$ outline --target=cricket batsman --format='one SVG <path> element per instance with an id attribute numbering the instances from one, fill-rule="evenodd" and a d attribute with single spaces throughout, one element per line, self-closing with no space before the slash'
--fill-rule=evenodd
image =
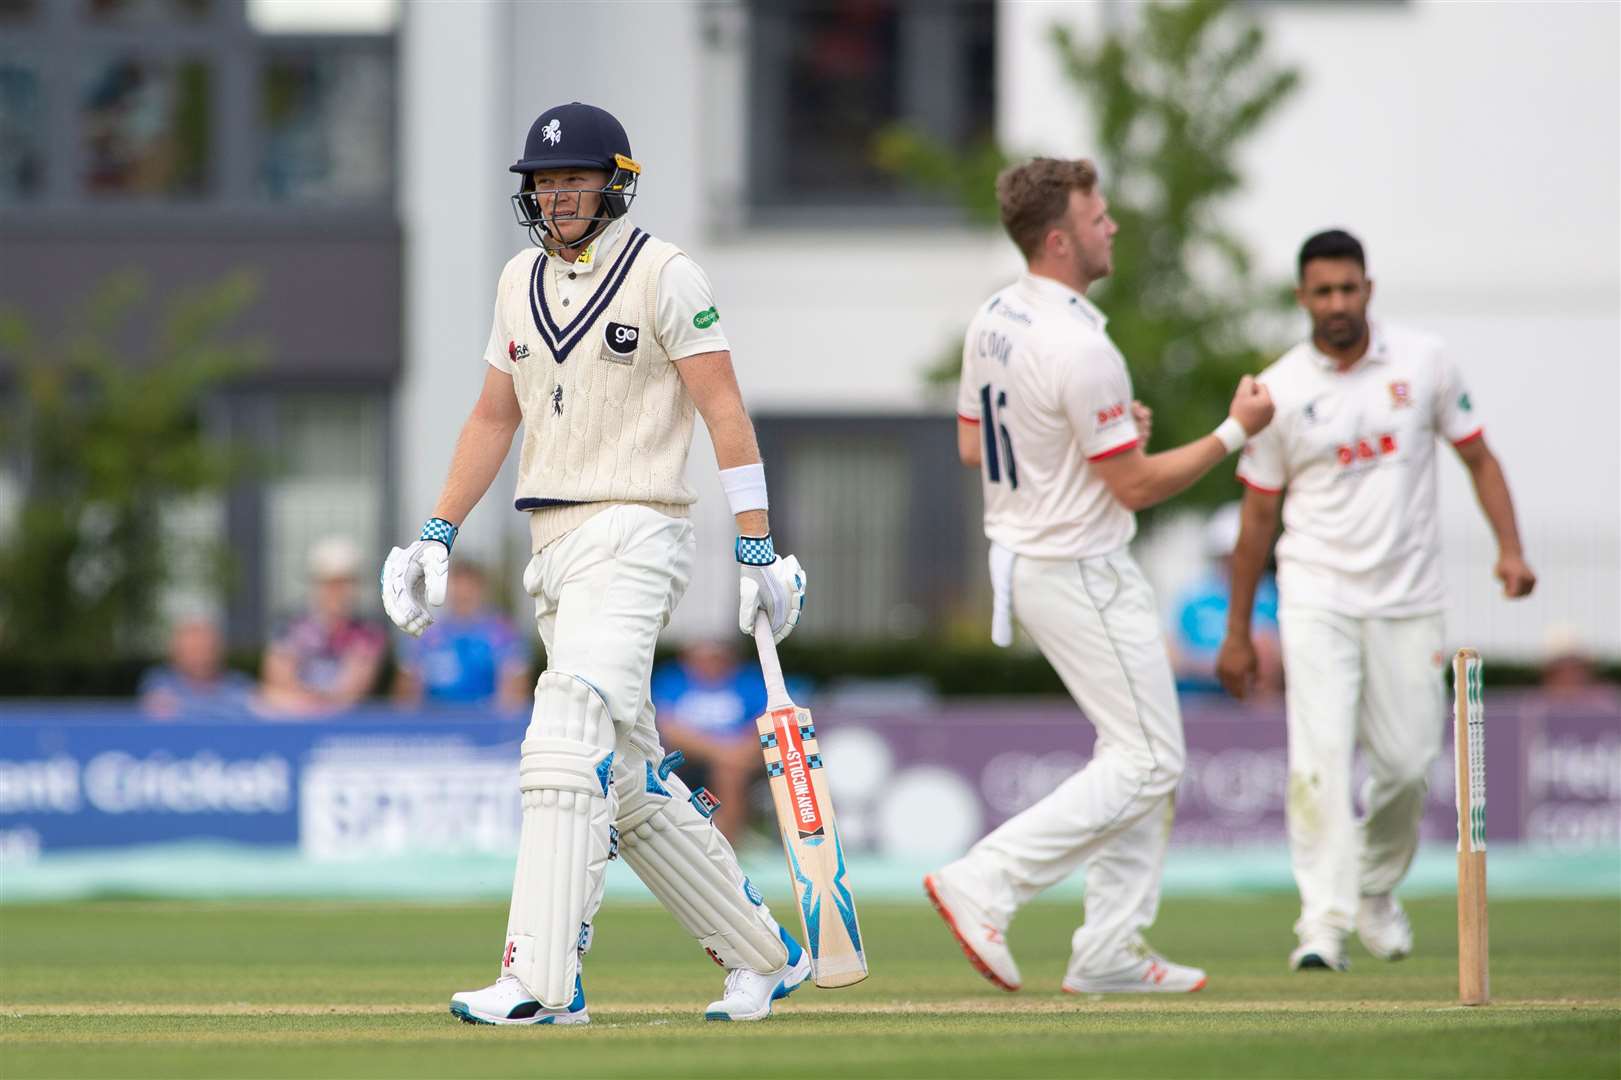
<path id="1" fill-rule="evenodd" d="M 809 956 L 772 916 L 712 819 L 714 800 L 685 786 L 661 747 L 648 690 L 655 643 L 687 587 L 696 542 L 688 511 L 697 497 L 684 480 L 696 409 L 706 421 L 739 535 L 740 629 L 748 634 L 762 609 L 778 641 L 790 634 L 801 615 L 807 578 L 795 558 L 777 556 L 769 530 L 765 474 L 708 278 L 680 249 L 634 226 L 628 215 L 641 172 L 621 123 L 601 108 L 573 101 L 536 118 L 517 163 L 516 216 L 536 244 L 509 260 L 499 278 L 480 396 L 462 427 L 443 489 L 416 542 L 391 551 L 381 576 L 384 607 L 401 630 L 419 636 L 443 601 L 457 527 L 494 481 L 520 424 L 523 434 L 515 508 L 528 514 L 533 554 L 523 578 L 547 656 L 519 761 L 522 821 L 511 907 L 495 983 L 451 997 L 451 1012 L 468 1023 L 581 1024 L 589 1022 L 581 974 L 609 860 L 621 856 L 665 907 L 727 972 L 723 996 L 705 1010 L 710 1020 L 759 1020 L 811 973 Z"/>
<path id="2" fill-rule="evenodd" d="M 982 305 L 967 330 L 958 403 L 958 445 L 962 464 L 981 470 L 994 599 L 993 641 L 1011 645 L 1015 619 L 1052 665 L 1097 731 L 1093 760 L 1047 796 L 976 843 L 966 855 L 924 879 L 925 889 L 977 970 L 1010 992 L 1022 984 L 1006 934 L 1017 908 L 1086 864 L 1085 921 L 1074 934 L 1063 990 L 1080 993 L 1197 991 L 1205 985 L 1205 972 L 1155 954 L 1142 936 L 1156 916 L 1162 869 L 1186 753 L 1173 677 L 1152 590 L 1129 552 L 1136 512 L 1187 488 L 1269 423 L 1273 408 L 1266 390 L 1248 376 L 1241 380 L 1227 418 L 1213 433 L 1165 453 L 1145 453 L 1149 412 L 1134 400 L 1126 363 L 1106 332 L 1106 317 L 1084 294 L 1112 271 L 1112 238 L 1117 232 L 1090 161 L 1038 158 L 1003 171 L 995 187 L 1003 225 L 1028 262 L 1028 272 Z"/>

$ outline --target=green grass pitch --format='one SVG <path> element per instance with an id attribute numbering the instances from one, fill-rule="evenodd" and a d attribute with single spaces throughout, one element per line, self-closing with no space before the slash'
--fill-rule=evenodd
<path id="1" fill-rule="evenodd" d="M 496 906 L 116 902 L 0 908 L 0 1077 L 28 1077 L 635 1077 L 1070 1076 L 1177 1077 L 1621 1077 L 1621 901 L 1504 901 L 1491 907 L 1493 1005 L 1456 1008 L 1455 923 L 1449 900 L 1411 902 L 1418 951 L 1403 963 L 1381 964 L 1353 944 L 1351 973 L 1287 973 L 1292 897 L 1227 900 L 1183 898 L 1166 903 L 1153 939 L 1168 956 L 1208 968 L 1211 986 L 1194 996 L 1078 997 L 1057 992 L 1076 912 L 1056 903 L 1028 908 L 1009 933 L 1027 984 L 1017 995 L 999 992 L 974 973 L 926 904 L 866 904 L 861 912 L 873 975 L 858 987 L 827 991 L 805 986 L 761 1024 L 704 1024 L 700 1012 L 719 991 L 722 975 L 656 907 L 618 906 L 603 911 L 585 974 L 593 1024 L 586 1028 L 493 1028 L 462 1025 L 446 1012 L 450 992 L 485 984 L 496 972 L 505 912 Z"/>

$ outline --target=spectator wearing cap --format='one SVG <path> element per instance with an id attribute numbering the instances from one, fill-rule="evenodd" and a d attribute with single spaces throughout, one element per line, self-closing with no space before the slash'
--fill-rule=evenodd
<path id="1" fill-rule="evenodd" d="M 138 689 L 140 709 L 152 720 L 177 720 L 230 721 L 251 718 L 255 702 L 256 685 L 248 675 L 224 667 L 224 642 L 218 623 L 208 617 L 194 616 L 178 620 L 170 635 L 168 663 L 144 671 Z"/>
<path id="2" fill-rule="evenodd" d="M 311 547 L 308 560 L 310 584 L 310 611 L 292 620 L 272 639 L 263 663 L 263 698 L 268 709 L 286 715 L 316 715 L 348 709 L 365 698 L 377 683 L 387 641 L 381 627 L 358 617 L 354 612 L 362 552 L 349 538 L 336 536 L 321 540 Z"/>
<path id="3" fill-rule="evenodd" d="M 507 711 L 526 710 L 532 702 L 533 688 L 529 648 L 508 619 L 487 604 L 487 577 L 482 567 L 464 559 L 450 566 L 446 610 L 417 638 L 405 637 L 398 650 L 399 664 L 393 697 L 401 706 L 475 706 Z"/>
<path id="4" fill-rule="evenodd" d="M 1555 623 L 1545 630 L 1543 645 L 1543 661 L 1540 671 L 1539 686 L 1546 701 L 1559 708 L 1610 711 L 1621 709 L 1621 688 L 1604 677 L 1576 627 L 1567 623 Z"/>
<path id="5" fill-rule="evenodd" d="M 1218 508 L 1205 523 L 1201 544 L 1208 565 L 1202 577 L 1178 596 L 1173 609 L 1177 612 L 1169 646 L 1179 691 L 1192 693 L 1218 693 L 1221 688 L 1215 673 L 1216 660 L 1226 629 L 1229 605 L 1232 555 L 1239 534 L 1240 504 L 1234 501 Z M 1265 697 L 1281 693 L 1284 684 L 1277 617 L 1278 595 L 1274 577 L 1267 572 L 1258 583 L 1253 620 L 1259 664 L 1256 693 Z"/>

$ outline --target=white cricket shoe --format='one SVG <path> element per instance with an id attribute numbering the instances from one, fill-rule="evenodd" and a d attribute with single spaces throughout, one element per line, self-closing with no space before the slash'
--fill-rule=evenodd
<path id="1" fill-rule="evenodd" d="M 451 1000 L 450 1011 L 465 1023 L 500 1025 L 511 1024 L 546 1025 L 589 1024 L 582 984 L 577 975 L 575 996 L 567 1008 L 553 1009 L 544 1007 L 533 997 L 516 976 L 504 974 L 492 985 L 479 990 L 456 993 Z"/>
<path id="2" fill-rule="evenodd" d="M 1361 897 L 1356 923 L 1358 936 L 1365 948 L 1378 959 L 1394 961 L 1404 958 L 1411 953 L 1413 946 L 1413 932 L 1410 922 L 1398 900 L 1390 893 Z"/>
<path id="3" fill-rule="evenodd" d="M 1071 993 L 1190 993 L 1203 989 L 1207 983 L 1206 973 L 1201 969 L 1172 962 L 1144 946 L 1140 946 L 1144 955 L 1126 968 L 1104 975 L 1091 975 L 1076 971 L 1072 964 L 1061 984 L 1061 990 Z"/>
<path id="4" fill-rule="evenodd" d="M 1343 941 L 1336 937 L 1324 936 L 1305 939 L 1291 954 L 1288 960 L 1292 971 L 1323 970 L 1342 972 L 1349 970 L 1349 962 L 1344 953 Z"/>
<path id="5" fill-rule="evenodd" d="M 923 886 L 932 904 L 948 926 L 972 964 L 989 981 L 1006 991 L 1017 991 L 1022 984 L 1020 973 L 1005 940 L 1005 928 L 995 924 L 980 907 L 946 880 L 944 870 L 925 876 Z"/>
<path id="6" fill-rule="evenodd" d="M 744 968 L 733 969 L 727 973 L 723 998 L 707 1005 L 704 1016 L 706 1021 L 752 1021 L 764 1019 L 771 1015 L 773 1001 L 787 997 L 811 974 L 812 967 L 809 955 L 785 930 L 779 928 L 779 933 L 788 950 L 788 958 L 784 966 L 771 973 L 760 973 Z"/>

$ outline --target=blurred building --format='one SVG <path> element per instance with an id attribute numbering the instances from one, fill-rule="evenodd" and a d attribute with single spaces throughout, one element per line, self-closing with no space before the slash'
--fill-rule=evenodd
<path id="1" fill-rule="evenodd" d="M 244 321 L 244 333 L 269 345 L 269 364 L 220 400 L 207 421 L 221 434 L 243 438 L 271 468 L 218 504 L 183 514 L 178 526 L 224 534 L 240 582 L 228 603 L 230 636 L 238 646 L 261 641 L 274 615 L 294 608 L 302 590 L 304 549 L 317 537 L 338 531 L 365 538 L 368 556 L 382 536 L 398 475 L 391 465 L 391 400 L 402 370 L 402 231 L 397 205 L 397 60 L 392 19 L 331 34 L 268 22 L 238 0 L 3 0 L 0 4 L 0 298 L 29 312 L 43 328 L 72 327 L 84 300 L 109 273 L 137 268 L 155 298 L 247 268 L 257 280 L 260 300 Z"/>
<path id="2" fill-rule="evenodd" d="M 503 3 L 260 0 L 0 0 L 0 287 L 32 305 L 64 304 L 98 267 L 134 262 L 176 285 L 244 263 L 262 272 L 266 296 L 254 322 L 276 347 L 272 369 L 227 402 L 222 423 L 278 450 L 283 471 L 232 496 L 222 515 L 248 572 L 231 612 L 237 635 L 260 627 L 294 585 L 301 543 L 337 523 L 383 550 L 429 513 L 459 425 L 477 392 L 498 270 L 527 241 L 510 214 L 511 163 L 535 114 L 569 98 L 602 104 L 623 119 L 645 173 L 634 214 L 645 227 L 686 247 L 709 272 L 769 464 L 776 531 L 809 568 L 816 597 L 803 633 L 860 637 L 979 627 L 984 591 L 976 480 L 956 465 L 949 404 L 920 374 L 949 350 L 973 306 L 1018 270 L 1010 244 L 872 167 L 871 138 L 896 119 L 963 145 L 991 133 L 1012 151 L 1088 153 L 1091 125 L 1058 67 L 1047 32 L 1060 19 L 1086 35 L 1135 17 L 1134 5 L 898 0 L 754 0 Z M 1613 241 L 1621 211 L 1621 8 L 1611 5 L 1373 3 L 1255 4 L 1276 58 L 1302 68 L 1306 84 L 1250 147 L 1232 213 L 1270 275 L 1286 281 L 1300 239 L 1329 224 L 1354 228 L 1369 247 L 1378 316 L 1435 330 L 1450 339 L 1509 474 L 1540 585 L 1536 599 L 1510 609 L 1490 583 L 1491 544 L 1461 468 L 1441 467 L 1454 633 L 1497 655 L 1535 656 L 1546 623 L 1575 625 L 1603 656 L 1621 656 L 1621 452 L 1612 413 L 1621 395 L 1621 258 Z M 720 631 L 734 610 L 729 520 L 702 435 L 693 448 L 702 559 L 673 630 L 690 635 Z M 525 552 L 508 469 L 459 540 L 488 565 L 514 568 Z"/>

